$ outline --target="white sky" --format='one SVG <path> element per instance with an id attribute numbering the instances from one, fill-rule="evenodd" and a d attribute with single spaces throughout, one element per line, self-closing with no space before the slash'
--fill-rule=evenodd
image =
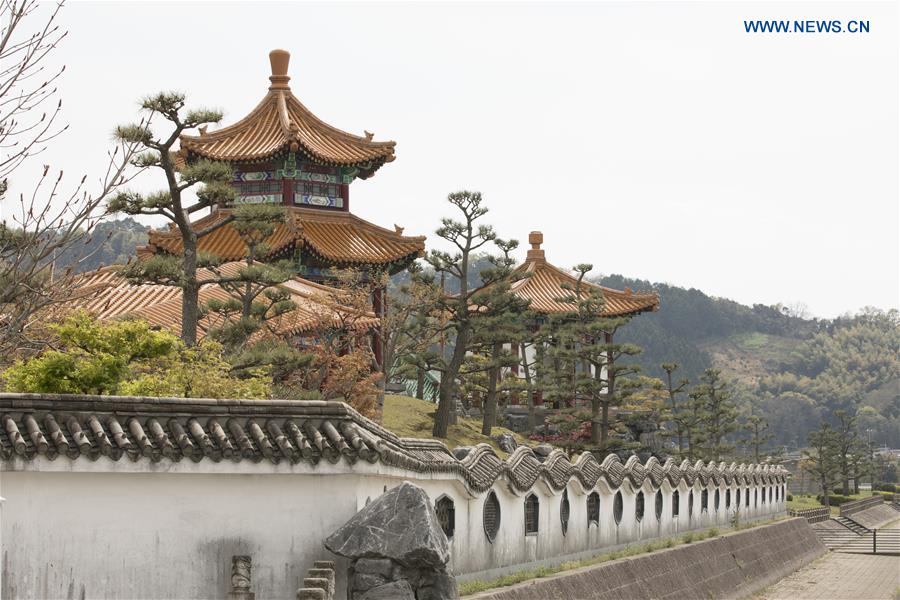
<path id="1" fill-rule="evenodd" d="M 351 211 L 382 226 L 403 225 L 407 233 L 432 235 L 440 217 L 452 214 L 444 200 L 448 192 L 463 188 L 483 191 L 500 236 L 519 238 L 523 257 L 529 230 L 542 229 L 549 260 L 562 267 L 590 261 L 600 273 L 617 273 L 690 287 L 745 303 L 805 302 L 816 315 L 829 317 L 867 305 L 897 308 L 900 291 L 900 215 L 898 209 L 898 15 L 896 2 L 612 2 L 565 4 L 383 3 L 83 3 L 68 4 L 62 20 L 70 32 L 58 56 L 68 66 L 61 87 L 69 130 L 39 162 L 65 169 L 73 183 L 80 174 L 99 175 L 114 124 L 134 120 L 139 97 L 165 88 L 186 91 L 191 104 L 224 108 L 226 125 L 245 115 L 267 93 L 268 50 L 280 47 L 291 51 L 292 90 L 321 119 L 345 130 L 397 141 L 397 160 L 351 188 Z M 869 19 L 871 34 L 745 34 L 743 19 Z"/>

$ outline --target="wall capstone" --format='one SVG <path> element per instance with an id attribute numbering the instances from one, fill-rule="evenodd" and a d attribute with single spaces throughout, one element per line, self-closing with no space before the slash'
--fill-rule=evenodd
<path id="1" fill-rule="evenodd" d="M 433 507 L 425 491 L 409 482 L 403 482 L 371 502 L 325 540 L 325 547 L 332 552 L 352 560 L 348 573 L 348 600 L 378 600 L 384 598 L 407 600 L 454 600 L 459 597 L 455 578 L 448 568 L 450 557 L 449 543 L 441 528 Z"/>

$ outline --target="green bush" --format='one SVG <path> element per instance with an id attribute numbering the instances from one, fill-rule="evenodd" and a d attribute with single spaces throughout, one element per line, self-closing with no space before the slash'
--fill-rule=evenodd
<path id="1" fill-rule="evenodd" d="M 787 501 L 793 501 L 793 496 L 792 494 L 788 494 L 787 497 Z"/>
<path id="2" fill-rule="evenodd" d="M 897 493 L 900 491 L 900 487 L 895 484 L 886 482 L 875 482 L 872 487 L 873 491 L 880 491 L 892 493 Z"/>
<path id="3" fill-rule="evenodd" d="M 839 494 L 833 494 L 829 496 L 830 506 L 839 506 L 844 503 L 849 502 L 853 500 L 853 498 Z M 817 495 L 816 500 L 821 504 L 825 504 L 823 495 Z"/>

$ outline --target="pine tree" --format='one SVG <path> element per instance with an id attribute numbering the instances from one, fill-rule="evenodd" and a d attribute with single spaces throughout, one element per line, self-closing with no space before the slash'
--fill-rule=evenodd
<path id="1" fill-rule="evenodd" d="M 754 462 L 760 464 L 760 448 L 773 438 L 772 434 L 768 432 L 769 425 L 767 421 L 758 415 L 749 415 L 746 420 L 743 427 L 749 435 L 748 442 L 753 451 Z"/>
<path id="2" fill-rule="evenodd" d="M 737 429 L 737 409 L 731 398 L 731 393 L 719 370 L 715 369 L 707 369 L 700 378 L 700 383 L 690 393 L 691 402 L 695 405 L 700 422 L 695 434 L 699 434 L 700 439 L 695 442 L 702 448 L 705 460 L 720 461 L 724 455 L 733 450 L 733 444 L 728 443 L 726 437 Z"/>
<path id="3" fill-rule="evenodd" d="M 230 298 L 226 300 L 210 300 L 200 309 L 203 314 L 214 314 L 220 316 L 221 324 L 210 331 L 210 335 L 220 340 L 228 347 L 235 350 L 239 349 L 257 332 L 264 328 L 268 323 L 296 308 L 296 304 L 290 299 L 290 294 L 276 287 L 289 280 L 294 274 L 293 264 L 287 260 L 264 263 L 259 259 L 269 252 L 265 241 L 285 219 L 284 207 L 269 205 L 244 205 L 234 209 L 232 226 L 248 249 L 243 264 L 227 273 L 214 257 L 205 257 L 203 263 L 212 275 L 211 281 L 228 292 Z"/>
<path id="4" fill-rule="evenodd" d="M 666 383 L 670 404 L 671 417 L 675 427 L 676 433 L 678 454 L 680 458 L 684 450 L 684 434 L 685 424 L 681 412 L 682 408 L 679 408 L 677 401 L 679 395 L 684 394 L 690 383 L 688 379 L 681 379 L 677 385 L 673 385 L 673 374 L 680 366 L 676 363 L 665 363 L 660 366 L 666 372 Z"/>
<path id="5" fill-rule="evenodd" d="M 440 332 L 452 338 L 453 348 L 450 357 L 441 356 L 435 357 L 434 368 L 441 372 L 438 408 L 433 429 L 433 437 L 446 438 L 454 405 L 457 379 L 467 353 L 472 346 L 474 312 L 470 308 L 474 296 L 479 290 L 470 279 L 469 266 L 479 249 L 491 244 L 503 247 L 504 242 L 498 238 L 492 226 L 478 223 L 488 211 L 479 192 L 461 191 L 449 194 L 448 201 L 462 213 L 462 222 L 446 217 L 435 234 L 455 248 L 453 253 L 436 250 L 431 250 L 425 259 L 438 276 L 444 275 L 457 279 L 460 290 L 455 294 L 442 294 L 434 306 L 430 307 L 441 323 Z M 504 278 L 510 276 L 506 270 L 482 273 L 482 287 L 501 283 Z"/>
<path id="6" fill-rule="evenodd" d="M 540 380 L 546 399 L 557 402 L 558 406 L 576 400 L 587 400 L 591 406 L 591 444 L 604 446 L 608 443 L 610 424 L 609 411 L 611 407 L 619 405 L 627 395 L 634 393 L 633 389 L 617 390 L 616 378 L 636 374 L 640 369 L 635 365 L 623 365 L 618 359 L 639 354 L 641 350 L 636 344 L 614 344 L 613 336 L 617 329 L 628 322 L 628 317 L 614 318 L 603 316 L 605 301 L 600 290 L 586 284 L 585 277 L 593 267 L 589 264 L 580 264 L 573 267 L 577 274 L 574 286 L 564 285 L 564 295 L 556 300 L 572 307 L 568 312 L 548 316 L 536 339 L 545 352 L 539 368 Z"/>
<path id="7" fill-rule="evenodd" d="M 837 441 L 837 434 L 827 423 L 823 423 L 820 429 L 809 433 L 807 440 L 809 447 L 804 452 L 803 468 L 818 480 L 822 490 L 823 503 L 826 507 L 830 506 L 830 493 L 835 479 L 839 472 Z"/>
<path id="8" fill-rule="evenodd" d="M 519 277 L 513 272 L 514 262 L 509 253 L 517 247 L 516 241 L 506 242 L 497 239 L 496 244 L 503 254 L 489 258 L 491 266 L 481 272 L 482 280 L 495 282 L 472 295 L 472 344 L 482 352 L 488 359 L 484 366 L 487 370 L 487 383 L 482 417 L 482 434 L 489 436 L 497 418 L 498 398 L 503 370 L 517 364 L 519 358 L 504 347 L 508 344 L 513 345 L 526 337 L 528 320 L 526 314 L 529 303 L 511 292 L 510 287 Z"/>
<path id="9" fill-rule="evenodd" d="M 148 194 L 131 191 L 116 194 L 107 205 L 111 211 L 135 215 L 163 216 L 174 224 L 181 236 L 183 251 L 181 258 L 157 256 L 131 267 L 130 275 L 136 280 L 179 286 L 182 290 L 182 338 L 190 347 L 196 344 L 200 308 L 198 302 L 200 288 L 203 284 L 197 277 L 198 270 L 201 266 L 198 254 L 198 240 L 229 223 L 231 217 L 219 220 L 201 229 L 194 229 L 191 224 L 191 215 L 215 205 L 224 205 L 233 199 L 235 190 L 231 187 L 232 171 L 229 164 L 202 159 L 180 168 L 176 164 L 172 149 L 181 134 L 187 130 L 221 121 L 222 112 L 205 109 L 191 110 L 182 115 L 185 104 L 185 95 L 175 92 L 163 92 L 143 99 L 141 107 L 148 115 L 141 123 L 118 126 L 114 133 L 121 142 L 140 145 L 146 150 L 132 162 L 139 168 L 157 168 L 163 172 L 167 185 L 163 190 Z M 168 132 L 158 137 L 154 135 L 152 125 L 155 118 L 161 118 L 169 123 Z M 184 193 L 197 186 L 196 202 L 189 205 Z"/>
<path id="10" fill-rule="evenodd" d="M 835 432 L 835 440 L 838 466 L 841 476 L 842 492 L 845 496 L 850 494 L 849 481 L 854 477 L 853 460 L 853 455 L 859 442 L 856 424 L 856 415 L 843 410 L 836 410 L 835 415 L 838 421 L 838 426 Z"/>

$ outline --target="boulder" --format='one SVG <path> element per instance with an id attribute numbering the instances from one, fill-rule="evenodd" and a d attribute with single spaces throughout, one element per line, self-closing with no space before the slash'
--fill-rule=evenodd
<path id="1" fill-rule="evenodd" d="M 325 547 L 333 553 L 352 559 L 370 558 L 379 559 L 387 558 L 409 567 L 427 567 L 443 569 L 450 559 L 450 550 L 448 541 L 440 526 L 430 500 L 424 490 L 408 482 L 403 482 L 369 503 L 345 524 L 325 540 Z"/>
<path id="2" fill-rule="evenodd" d="M 417 590 L 417 596 L 418 600 L 457 600 L 459 596 L 457 584 L 455 578 L 445 571 L 440 571 L 432 574 L 428 581 Z"/>
<path id="3" fill-rule="evenodd" d="M 496 441 L 501 450 L 508 453 L 512 453 L 516 449 L 518 445 L 513 435 L 506 433 L 491 437 L 495 441 Z"/>
<path id="4" fill-rule="evenodd" d="M 362 596 L 360 600 L 416 600 L 416 596 L 408 582 L 401 580 L 374 587 L 370 589 Z"/>
<path id="5" fill-rule="evenodd" d="M 394 566 L 390 559 L 368 559 L 364 558 L 356 561 L 353 566 L 354 572 L 358 574 L 363 573 L 379 575 L 390 581 Z"/>
<path id="6" fill-rule="evenodd" d="M 548 444 L 540 444 L 532 448 L 533 453 L 541 458 L 545 458 L 550 455 L 554 448 Z"/>
<path id="7" fill-rule="evenodd" d="M 467 456 L 471 452 L 473 448 L 470 446 L 460 446 L 452 450 L 453 455 L 457 460 L 461 460 Z"/>

